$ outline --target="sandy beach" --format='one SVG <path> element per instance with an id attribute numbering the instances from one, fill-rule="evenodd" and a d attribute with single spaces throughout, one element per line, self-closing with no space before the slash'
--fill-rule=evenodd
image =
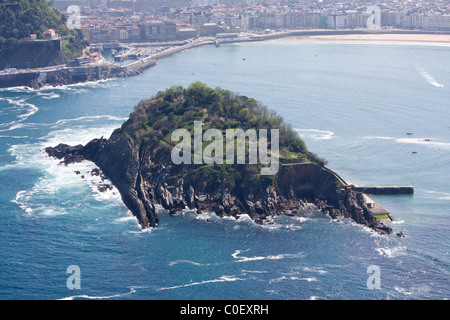
<path id="1" fill-rule="evenodd" d="M 394 34 L 396 33 L 388 34 L 376 34 L 352 34 L 330 35 L 323 35 L 301 36 L 295 36 L 292 38 L 303 39 L 315 40 L 322 41 L 390 41 L 421 42 L 449 43 L 450 43 L 450 34 Z"/>

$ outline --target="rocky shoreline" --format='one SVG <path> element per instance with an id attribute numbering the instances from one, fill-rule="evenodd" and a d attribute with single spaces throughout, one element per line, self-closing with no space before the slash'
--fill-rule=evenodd
<path id="1" fill-rule="evenodd" d="M 87 82 L 88 81 L 95 81 L 111 79 L 119 78 L 132 77 L 143 73 L 144 70 L 141 68 L 137 68 L 129 70 L 112 73 L 109 77 L 101 78 L 90 80 L 76 81 L 71 77 L 69 75 L 65 76 L 55 76 L 49 79 L 42 80 L 36 79 L 30 81 L 30 82 L 25 85 L 35 90 L 38 90 L 46 86 L 57 87 L 61 86 Z"/>
<path id="2" fill-rule="evenodd" d="M 350 190 L 344 193 L 337 193 L 335 189 L 335 177 L 327 171 L 314 164 L 293 166 L 281 172 L 278 179 L 278 188 L 269 188 L 243 199 L 229 190 L 218 186 L 214 192 L 209 193 L 194 189 L 190 183 L 190 176 L 181 174 L 174 167 L 147 161 L 141 158 L 139 152 L 132 152 L 131 148 L 123 148 L 121 155 L 126 157 L 118 160 L 116 151 L 121 150 L 118 143 L 123 147 L 124 140 L 112 142 L 102 138 L 93 140 L 84 146 L 80 145 L 72 146 L 61 144 L 54 147 L 46 147 L 45 152 L 50 156 L 61 160 L 61 164 L 66 165 L 87 160 L 93 161 L 102 170 L 92 174 L 101 174 L 110 179 L 112 183 L 119 191 L 125 204 L 136 217 L 143 229 L 158 226 L 159 218 L 157 214 L 157 205 L 160 205 L 171 214 L 176 214 L 187 208 L 195 209 L 199 212 L 214 212 L 219 216 L 233 216 L 237 218 L 241 214 L 248 214 L 256 223 L 261 224 L 270 217 L 281 215 L 295 216 L 301 214 L 301 210 L 311 203 L 333 219 L 349 219 L 357 223 L 368 227 L 380 234 L 392 234 L 392 229 L 377 220 L 370 214 L 362 193 Z M 293 187 L 295 179 L 305 179 L 305 176 L 315 177 L 306 187 Z M 108 190 L 111 186 L 107 184 L 97 187 L 100 192 Z M 129 163 L 122 163 L 126 158 Z"/>
<path id="3" fill-rule="evenodd" d="M 156 227 L 160 221 L 156 210 L 161 206 L 171 214 L 175 214 L 187 208 L 199 212 L 214 212 L 219 216 L 237 216 L 245 213 L 258 224 L 279 215 L 296 215 L 310 202 L 333 219 L 347 218 L 383 234 L 390 234 L 392 230 L 376 219 L 367 206 L 363 194 L 346 187 L 346 183 L 334 172 L 325 167 L 325 161 L 309 151 L 295 131 L 283 123 L 283 119 L 257 103 L 255 99 L 237 95 L 221 88 L 212 89 L 197 81 L 186 88 L 176 86 L 158 93 L 153 98 L 141 100 L 126 122 L 112 133 L 109 139 L 93 139 L 85 145 L 70 146 L 65 144 L 47 147 L 45 151 L 49 156 L 59 159 L 66 165 L 86 160 L 93 161 L 119 192 L 124 203 L 137 219 L 142 228 Z M 195 121 L 203 123 L 199 131 L 213 129 L 220 137 L 237 128 L 242 131 L 258 128 L 282 133 L 276 151 L 277 171 L 267 175 L 261 173 L 262 163 L 229 162 L 217 161 L 207 163 L 203 161 L 192 161 L 191 142 L 186 141 L 189 150 L 181 150 L 188 160 L 174 163 L 172 154 L 176 145 L 171 136 L 176 128 L 182 128 L 189 137 L 189 130 L 195 131 Z M 224 150 L 223 142 L 216 135 L 215 148 Z M 206 143 L 201 146 L 201 153 L 212 147 Z M 239 152 L 247 153 L 242 148 Z"/>

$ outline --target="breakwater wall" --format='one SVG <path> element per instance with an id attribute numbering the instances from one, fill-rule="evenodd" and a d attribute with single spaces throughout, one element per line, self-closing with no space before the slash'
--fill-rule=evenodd
<path id="1" fill-rule="evenodd" d="M 351 185 L 352 190 L 358 191 L 363 193 L 376 195 L 381 194 L 413 194 L 414 192 L 414 187 L 412 186 L 355 186 Z"/>
<path id="2" fill-rule="evenodd" d="M 185 45 L 176 47 L 154 55 L 151 57 L 156 60 L 169 56 L 182 51 L 201 46 L 206 45 L 213 45 L 215 42 L 212 40 L 205 40 L 207 41 L 195 42 Z"/>
<path id="3" fill-rule="evenodd" d="M 143 70 L 151 67 L 155 65 L 156 65 L 156 63 L 155 59 L 145 58 L 143 59 L 137 60 L 130 63 L 124 65 L 118 66 L 112 68 L 112 73 L 124 72 L 132 70 L 139 69 Z"/>
<path id="4" fill-rule="evenodd" d="M 0 74 L 0 88 L 14 87 L 23 86 L 28 86 L 39 77 L 39 72 L 26 72 L 24 73 L 10 73 Z"/>
<path id="5" fill-rule="evenodd" d="M 16 87 L 23 86 L 35 88 L 39 88 L 45 85 L 52 85 L 54 86 L 72 84 L 87 81 L 93 81 L 117 77 L 123 77 L 132 76 L 141 73 L 142 71 L 155 65 L 156 61 L 150 58 L 145 58 L 122 65 L 107 64 L 99 65 L 91 65 L 84 67 L 71 68 L 67 67 L 49 68 L 35 69 L 28 71 L 22 71 L 10 73 L 0 73 L 0 88 Z"/>

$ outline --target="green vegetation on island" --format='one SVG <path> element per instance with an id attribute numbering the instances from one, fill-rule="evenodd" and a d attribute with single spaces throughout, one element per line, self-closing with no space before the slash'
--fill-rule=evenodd
<path id="1" fill-rule="evenodd" d="M 279 215 L 299 215 L 307 202 L 313 203 L 332 218 L 345 217 L 368 226 L 381 233 L 390 233 L 391 229 L 376 220 L 367 207 L 362 193 L 346 189 L 337 174 L 325 167 L 326 161 L 309 152 L 299 135 L 277 115 L 253 99 L 219 88 L 213 89 L 197 81 L 188 87 L 175 86 L 141 101 L 130 115 L 129 119 L 108 138 L 93 139 L 85 145 L 71 146 L 64 144 L 45 148 L 50 156 L 60 159 L 66 164 L 87 160 L 93 161 L 110 180 L 119 191 L 125 204 L 137 218 L 142 228 L 158 226 L 158 205 L 174 215 L 187 207 L 202 212 L 214 212 L 220 216 L 232 216 L 238 219 L 241 214 L 247 214 L 258 223 L 263 223 L 269 217 Z M 250 140 L 258 139 L 259 162 L 251 161 Z M 275 158 L 276 169 L 268 174 L 262 170 L 269 167 L 261 158 L 270 154 L 270 168 Z M 232 143 L 236 144 L 233 149 L 238 152 L 224 152 Z M 242 133 L 241 138 L 234 140 L 236 130 Z M 237 161 L 239 150 L 243 150 L 241 161 Z M 183 161 L 174 161 L 178 154 Z M 248 138 L 243 138 L 248 130 Z"/>
<path id="2" fill-rule="evenodd" d="M 66 63 L 66 62 L 82 55 L 83 50 L 88 44 L 81 29 L 70 30 L 66 25 L 66 18 L 60 15 L 58 11 L 50 6 L 50 2 L 46 0 L 10 0 L 0 2 L 0 69 L 7 68 L 15 68 L 42 67 Z M 54 36 L 45 35 L 48 30 L 52 30 L 55 32 Z"/>
<path id="3" fill-rule="evenodd" d="M 152 154 L 163 154 L 170 155 L 171 150 L 179 142 L 170 140 L 174 129 L 186 129 L 194 136 L 194 121 L 201 121 L 203 133 L 210 129 L 217 129 L 221 131 L 225 142 L 226 129 L 240 129 L 244 130 L 264 128 L 268 130 L 268 142 L 272 141 L 270 134 L 270 129 L 279 129 L 279 157 L 280 167 L 284 164 L 313 163 L 324 166 L 327 162 L 313 153 L 309 152 L 304 142 L 298 135 L 282 118 L 259 103 L 255 99 L 235 94 L 228 90 L 220 88 L 213 89 L 202 83 L 196 82 L 186 88 L 175 86 L 157 94 L 150 99 L 142 100 L 135 108 L 129 119 L 122 127 L 136 141 L 143 145 L 148 146 Z M 245 164 L 238 165 L 216 164 L 188 165 L 183 167 L 184 173 L 191 175 L 194 188 L 207 192 L 211 192 L 216 188 L 218 183 L 244 196 L 264 189 L 276 183 L 274 175 L 260 175 L 260 169 L 264 164 L 249 164 L 249 154 L 248 141 L 246 141 L 245 151 L 246 157 Z M 203 150 L 211 143 L 203 142 Z M 226 154 L 224 145 L 223 154 Z"/>

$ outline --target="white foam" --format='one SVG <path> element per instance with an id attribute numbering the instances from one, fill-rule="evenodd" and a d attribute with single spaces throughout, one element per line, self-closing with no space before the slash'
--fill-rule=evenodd
<path id="1" fill-rule="evenodd" d="M 22 90 L 40 92 L 49 90 L 56 91 L 58 90 L 63 91 L 72 91 L 76 93 L 85 92 L 87 88 L 108 87 L 112 86 L 117 79 L 113 78 L 108 79 L 104 79 L 92 81 L 81 82 L 72 84 L 56 86 L 48 85 L 42 87 L 38 89 L 34 89 L 18 87 L 16 90 Z M 23 91 L 18 91 L 21 92 Z"/>
<path id="2" fill-rule="evenodd" d="M 115 221 L 118 222 L 125 222 L 132 221 L 133 219 L 133 222 L 136 218 L 134 216 L 130 215 L 129 216 L 121 217 L 116 219 Z"/>
<path id="3" fill-rule="evenodd" d="M 287 258 L 300 258 L 304 256 L 304 254 L 300 252 L 295 254 L 281 254 L 275 255 L 261 256 L 257 256 L 249 257 L 239 256 L 242 252 L 246 252 L 250 250 L 237 250 L 231 255 L 236 261 L 234 262 L 247 262 L 251 261 L 270 260 L 279 260 Z"/>
<path id="4" fill-rule="evenodd" d="M 60 98 L 60 95 L 54 92 L 38 92 L 37 95 L 42 97 L 40 98 L 42 98 L 47 100 Z"/>
<path id="5" fill-rule="evenodd" d="M 439 83 L 435 78 L 424 69 L 421 65 L 417 64 L 415 66 L 416 71 L 430 84 L 436 87 L 444 87 L 444 85 Z"/>
<path id="6" fill-rule="evenodd" d="M 36 143 L 13 145 L 8 150 L 15 160 L 11 163 L 1 167 L 0 170 L 12 168 L 18 168 L 37 169 L 43 174 L 34 185 L 31 189 L 19 191 L 13 201 L 27 214 L 52 215 L 66 214 L 72 205 L 76 205 L 76 203 L 70 203 L 70 198 L 67 203 L 50 201 L 56 193 L 81 194 L 86 192 L 86 185 L 92 190 L 93 197 L 98 201 L 105 202 L 117 201 L 117 204 L 122 204 L 120 194 L 109 180 L 101 180 L 102 176 L 93 175 L 90 173 L 96 166 L 91 161 L 86 161 L 66 166 L 60 164 L 60 160 L 54 159 L 48 156 L 43 150 L 45 147 L 57 145 L 62 142 L 70 145 L 85 144 L 93 138 L 97 137 L 99 129 L 93 130 L 87 127 L 73 125 L 69 128 L 53 131 Z M 111 124 L 100 129 L 105 134 L 110 134 L 119 125 L 115 124 Z M 106 184 L 110 186 L 105 192 L 100 192 L 97 187 L 101 184 Z M 80 171 L 80 174 L 75 174 L 75 171 Z M 83 179 L 80 177 L 84 175 Z"/>
<path id="7" fill-rule="evenodd" d="M 99 300 L 110 299 L 123 297 L 129 295 L 130 295 L 136 292 L 136 288 L 140 288 L 138 287 L 130 287 L 130 291 L 126 293 L 122 293 L 113 295 L 105 296 L 95 296 L 83 295 L 79 295 L 71 296 L 59 299 L 57 300 L 73 300 L 78 298 L 82 299 Z"/>
<path id="8" fill-rule="evenodd" d="M 408 290 L 407 289 L 395 286 L 394 289 L 399 292 L 405 295 L 410 295 L 413 293 Z"/>
<path id="9" fill-rule="evenodd" d="M 242 270 L 241 272 L 244 274 L 248 273 L 257 274 L 264 274 L 268 273 L 268 271 L 256 270 Z"/>
<path id="10" fill-rule="evenodd" d="M 302 277 L 292 276 L 283 276 L 278 278 L 270 280 L 269 283 L 278 282 L 286 280 L 291 280 L 289 281 L 296 280 L 311 282 L 318 281 L 317 278 L 313 277 L 301 278 Z"/>
<path id="11" fill-rule="evenodd" d="M 27 136 L 12 136 L 4 135 L 0 135 L 0 138 L 10 138 L 17 139 L 21 139 L 30 138 Z"/>
<path id="12" fill-rule="evenodd" d="M 387 140 L 391 140 L 395 139 L 394 137 L 380 136 L 366 136 L 362 138 L 367 139 L 374 139 Z"/>
<path id="13" fill-rule="evenodd" d="M 325 140 L 332 139 L 334 135 L 334 132 L 328 130 L 310 129 L 295 128 L 294 130 L 298 132 L 301 137 L 305 137 L 310 138 L 314 140 Z"/>
<path id="14" fill-rule="evenodd" d="M 303 271 L 308 272 L 312 272 L 320 274 L 325 274 L 329 272 L 327 271 L 323 270 L 317 267 L 303 267 Z"/>
<path id="15" fill-rule="evenodd" d="M 61 119 L 57 121 L 53 124 L 50 126 L 55 127 L 57 127 L 63 125 L 64 125 L 70 122 L 85 121 L 89 122 L 100 119 L 104 119 L 114 121 L 126 121 L 127 119 L 128 118 L 114 116 L 110 115 L 97 115 L 95 116 L 85 116 L 76 118 L 68 119 Z"/>
<path id="16" fill-rule="evenodd" d="M 425 190 L 425 193 L 436 195 L 438 200 L 450 200 L 450 193 L 446 192 L 443 192 L 431 190 Z"/>
<path id="17" fill-rule="evenodd" d="M 158 291 L 175 289 L 200 285 L 211 283 L 226 282 L 231 282 L 244 280 L 233 275 L 229 276 L 228 275 L 224 275 L 216 279 L 208 280 L 197 282 L 191 282 L 187 284 L 180 285 L 169 287 L 163 287 L 158 289 Z"/>
<path id="18" fill-rule="evenodd" d="M 182 263 L 189 264 L 197 266 L 207 265 L 211 265 L 209 264 L 204 264 L 189 260 L 175 260 L 177 261 L 170 262 L 169 265 L 170 266 Z"/>
<path id="19" fill-rule="evenodd" d="M 443 149 L 449 149 L 450 151 L 450 142 L 443 142 L 430 140 L 430 141 L 425 140 L 425 138 L 399 138 L 395 140 L 398 143 L 414 144 Z"/>
<path id="20" fill-rule="evenodd" d="M 5 127 L 9 126 L 9 128 L 0 130 L 1 131 L 8 131 L 13 130 L 20 127 L 16 126 L 25 121 L 31 116 L 39 111 L 39 108 L 33 104 L 26 102 L 26 99 L 0 98 L 0 100 L 7 101 L 13 108 L 17 110 L 22 113 L 17 115 L 17 120 L 12 121 L 8 123 L 0 124 Z"/>
<path id="21" fill-rule="evenodd" d="M 376 248 L 375 250 L 381 255 L 386 257 L 389 258 L 395 257 L 404 253 L 406 249 L 406 247 L 402 246 L 397 246 L 392 248 L 384 247 Z"/>

